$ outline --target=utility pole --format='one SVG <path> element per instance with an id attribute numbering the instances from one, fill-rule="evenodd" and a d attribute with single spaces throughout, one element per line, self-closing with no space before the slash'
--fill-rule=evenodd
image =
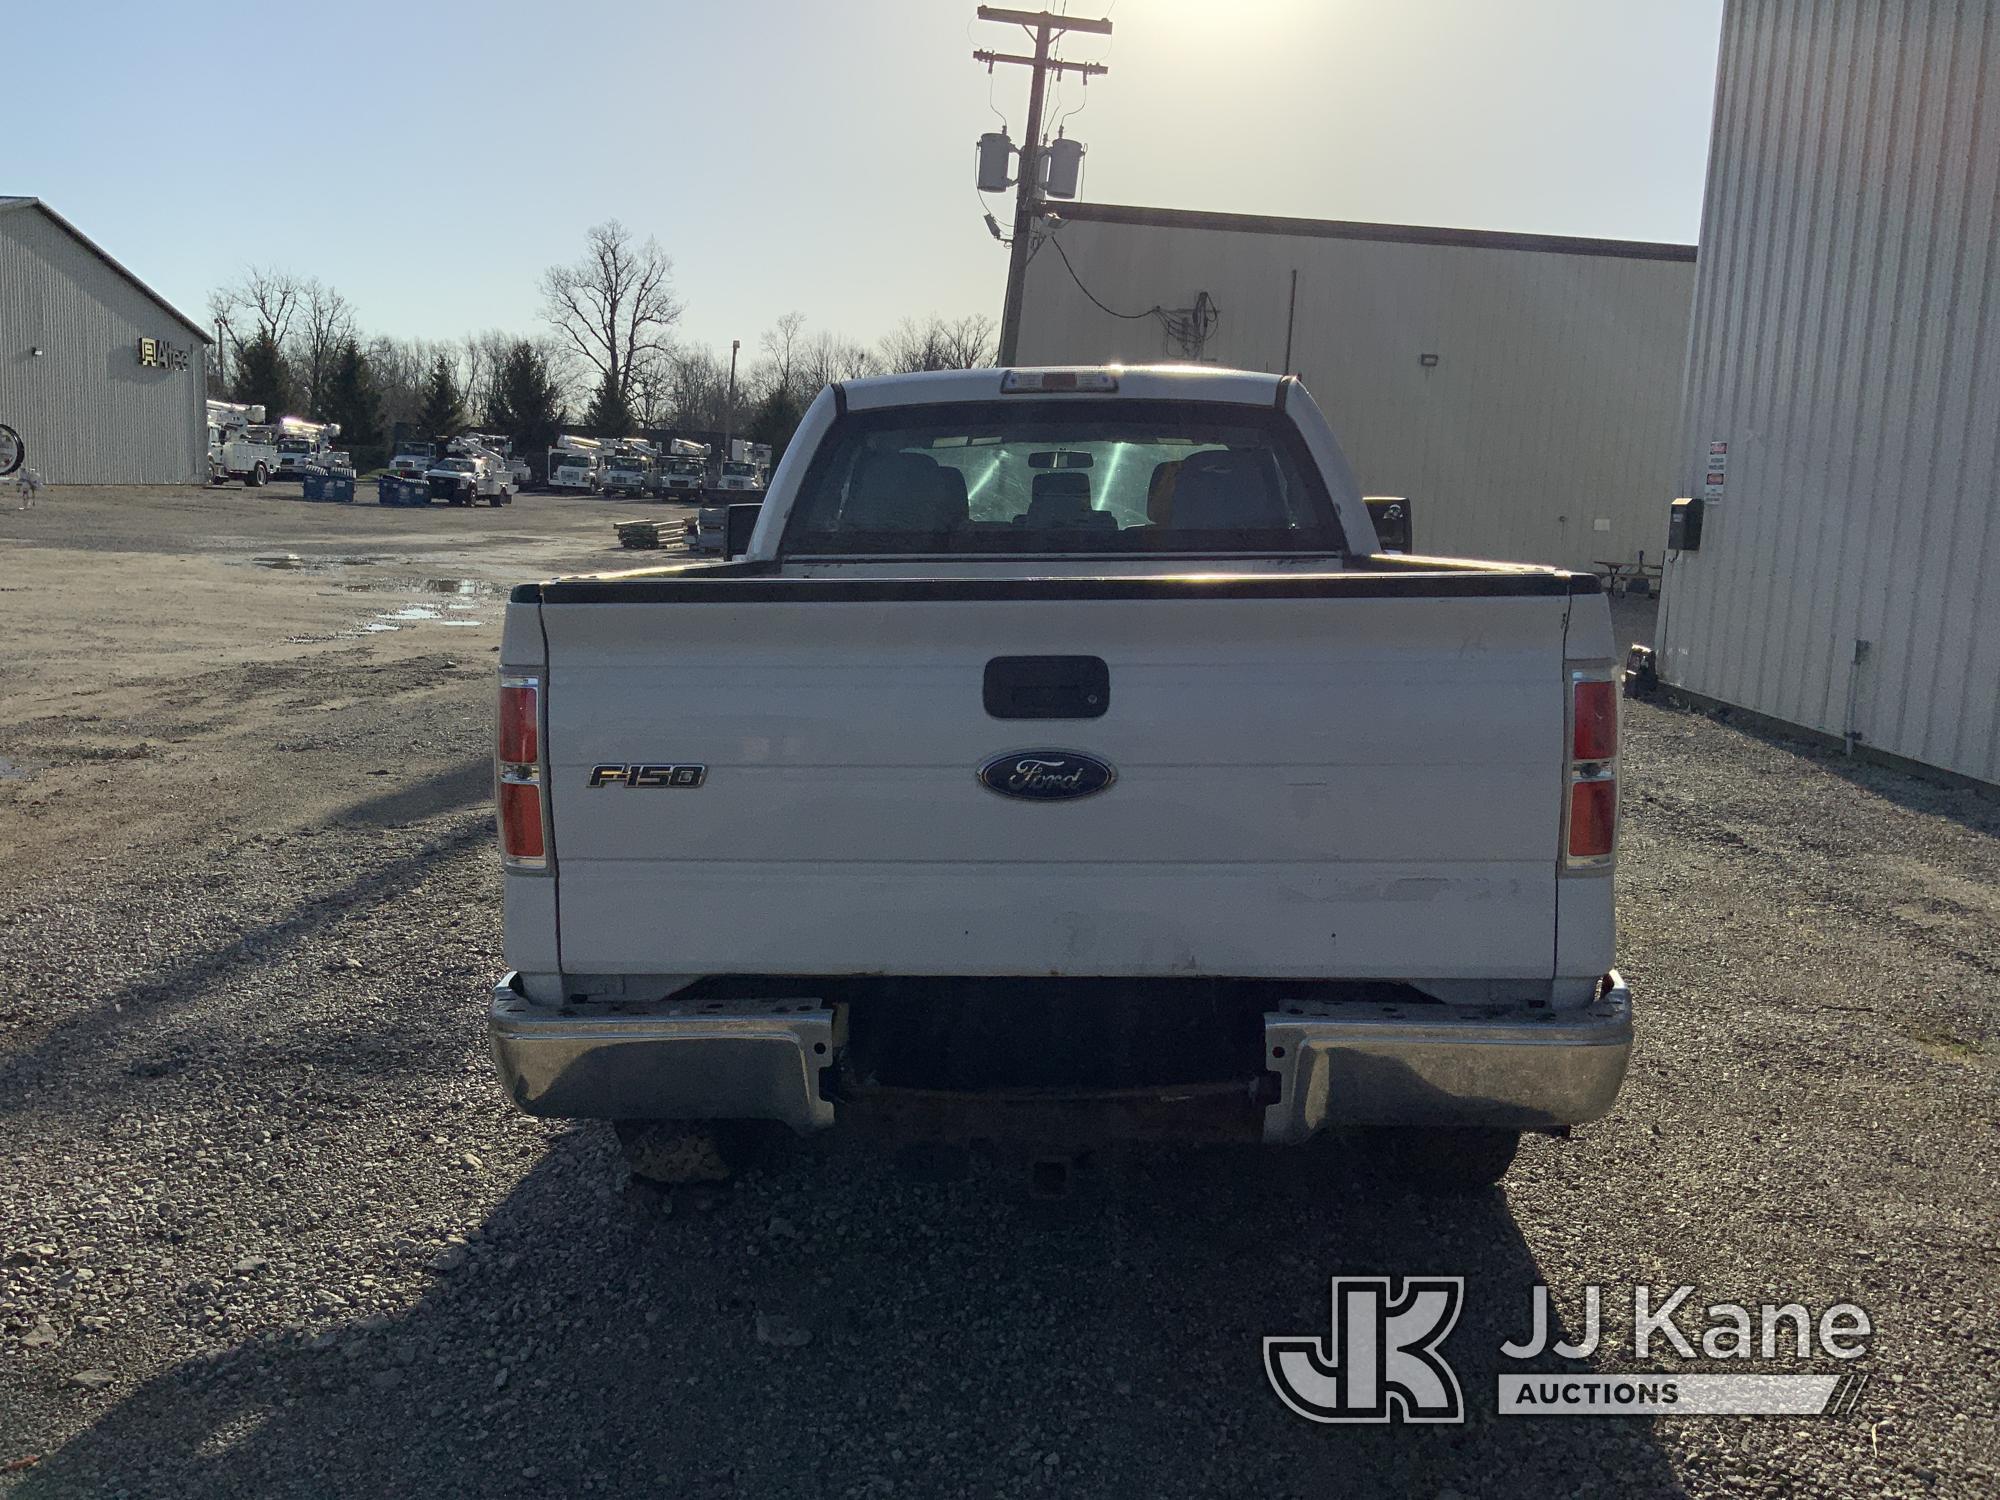
<path id="1" fill-rule="evenodd" d="M 722 458 L 726 462 L 731 456 L 730 449 L 733 438 L 736 396 L 736 378 L 738 353 L 740 349 L 740 340 L 732 340 L 732 348 L 727 400 L 724 450 Z"/>
<path id="2" fill-rule="evenodd" d="M 1113 24 L 1107 20 L 978 6 L 979 20 L 1021 25 L 1033 34 L 1036 48 L 1032 57 L 976 49 L 974 59 L 992 66 L 1002 63 L 1032 68 L 1029 110 L 1020 152 L 1009 266 L 999 342 L 998 361 L 1001 366 L 1012 365 L 1016 358 L 1026 274 L 1033 226 L 1041 196 L 1040 173 L 1042 115 L 1047 74 L 1073 72 L 1087 78 L 1108 72 L 1105 65 L 1067 62 L 1050 57 L 1051 43 L 1068 30 L 1110 36 Z"/>

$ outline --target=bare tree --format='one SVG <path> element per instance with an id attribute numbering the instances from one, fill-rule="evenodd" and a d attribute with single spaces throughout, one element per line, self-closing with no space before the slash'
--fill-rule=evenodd
<path id="1" fill-rule="evenodd" d="M 951 323 L 934 313 L 925 319 L 906 318 L 883 339 L 878 352 L 884 368 L 893 372 L 968 369 L 990 364 L 994 356 L 995 321 L 983 314 L 972 314 Z"/>
<path id="2" fill-rule="evenodd" d="M 493 395 L 495 382 L 502 364 L 519 338 L 500 330 L 465 334 L 456 352 L 456 374 L 467 412 L 475 425 L 484 422 Z"/>
<path id="3" fill-rule="evenodd" d="M 644 366 L 632 377 L 629 400 L 629 407 L 638 428 L 652 429 L 669 425 L 674 405 L 674 372 L 671 358 L 661 358 Z"/>
<path id="4" fill-rule="evenodd" d="M 778 316 L 772 328 L 760 335 L 760 346 L 767 358 L 755 384 L 793 392 L 796 387 L 798 356 L 805 316 L 796 310 Z"/>
<path id="5" fill-rule="evenodd" d="M 830 383 L 875 373 L 879 367 L 875 358 L 865 346 L 825 329 L 800 345 L 797 387 L 807 401 Z"/>
<path id="6" fill-rule="evenodd" d="M 948 326 L 947 349 L 953 368 L 966 369 L 989 367 L 996 363 L 998 355 L 998 322 L 988 314 L 976 313 L 964 316 Z"/>
<path id="7" fill-rule="evenodd" d="M 289 271 L 251 266 L 238 282 L 213 290 L 208 298 L 211 315 L 224 321 L 237 348 L 257 334 L 268 334 L 272 342 L 282 348 L 288 344 L 304 295 L 304 284 Z"/>
<path id="8" fill-rule="evenodd" d="M 609 383 L 629 403 L 638 373 L 668 357 L 672 330 L 684 309 L 673 293 L 671 262 L 654 238 L 637 245 L 628 230 L 614 219 L 588 230 L 586 254 L 574 264 L 547 268 L 541 282 L 547 318 L 576 356 L 586 363 L 591 386 Z"/>
<path id="9" fill-rule="evenodd" d="M 689 432 L 721 431 L 728 424 L 728 361 L 709 349 L 698 346 L 683 346 L 676 349 L 668 362 L 671 396 L 667 409 L 671 426 Z"/>
<path id="10" fill-rule="evenodd" d="M 288 353 L 307 413 L 322 418 L 331 380 L 342 349 L 349 340 L 358 340 L 359 330 L 353 307 L 338 291 L 313 277 L 297 284 L 296 340 Z"/>
<path id="11" fill-rule="evenodd" d="M 378 336 L 369 342 L 365 353 L 380 393 L 380 411 L 386 434 L 394 436 L 399 424 L 410 431 L 415 431 L 423 402 L 424 387 L 439 347 L 420 341 Z"/>

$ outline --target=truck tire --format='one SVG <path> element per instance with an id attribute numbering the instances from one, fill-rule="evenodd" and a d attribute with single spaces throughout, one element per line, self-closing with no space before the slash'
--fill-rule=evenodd
<path id="1" fill-rule="evenodd" d="M 726 1120 L 621 1120 L 613 1123 L 623 1156 L 634 1178 L 665 1185 L 723 1182 L 731 1179 L 763 1153 L 773 1132 L 764 1121 Z"/>
<path id="2" fill-rule="evenodd" d="M 1426 1193 L 1446 1196 L 1475 1194 L 1490 1189 L 1503 1179 L 1518 1150 L 1520 1131 L 1483 1127 L 1409 1127 L 1375 1129 L 1363 1133 L 1355 1143 L 1358 1157 L 1375 1177 Z"/>
<path id="3" fill-rule="evenodd" d="M 246 482 L 249 487 L 264 487 L 268 479 L 268 472 L 266 467 L 261 461 L 256 464 Z"/>

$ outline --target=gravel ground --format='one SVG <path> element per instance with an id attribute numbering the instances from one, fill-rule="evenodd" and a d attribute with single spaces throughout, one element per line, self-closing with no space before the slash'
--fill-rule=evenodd
<path id="1" fill-rule="evenodd" d="M 1614 1117 L 1562 1141 L 1531 1139 L 1502 1193 L 1450 1204 L 1359 1186 L 1329 1153 L 1143 1153 L 1106 1162 L 1060 1203 L 1027 1201 L 1015 1173 L 978 1161 L 953 1181 L 913 1174 L 838 1135 L 806 1142 L 725 1193 L 630 1186 L 604 1130 L 528 1121 L 503 1106 L 484 1051 L 484 991 L 499 965 L 499 887 L 487 800 L 495 590 L 518 576 L 641 560 L 606 550 L 610 520 L 663 509 L 529 495 L 509 512 L 306 507 L 270 492 L 53 492 L 34 514 L 0 513 L 0 616 L 12 645 L 0 669 L 0 1367 L 0 1495 L 201 1496 L 669 1493 L 1031 1495 L 1996 1494 L 1995 976 L 2000 960 L 2000 807 L 1742 731 L 1714 718 L 1635 704 L 1630 711 L 1621 955 L 1642 1007 L 1641 1049 Z M 1697 1285 L 1697 1300 L 1860 1302 L 1875 1318 L 1868 1387 L 1848 1419 L 1498 1419 L 1491 1381 L 1540 1281 L 1572 1320 L 1589 1282 L 1625 1317 L 1633 1282 Z M 1283 1411 L 1261 1375 L 1260 1338 L 1323 1329 L 1329 1274 L 1463 1274 L 1468 1306 L 1446 1349 L 1468 1390 L 1461 1427 L 1311 1427 Z M 1628 1320 L 1592 1364 L 1634 1369 Z"/>

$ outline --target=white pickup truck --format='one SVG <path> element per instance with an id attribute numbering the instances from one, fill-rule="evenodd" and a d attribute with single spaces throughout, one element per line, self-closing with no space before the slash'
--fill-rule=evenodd
<path id="1" fill-rule="evenodd" d="M 1489 1184 L 1505 1172 L 1523 1131 L 1559 1132 L 1611 1108 L 1632 1044 L 1629 993 L 1613 967 L 1619 701 L 1608 607 L 1594 574 L 1381 552 L 1352 474 L 1322 413 L 1295 379 L 1201 367 L 952 372 L 854 380 L 821 392 L 780 465 L 742 557 L 517 587 L 504 626 L 497 756 L 507 972 L 492 995 L 491 1040 L 506 1092 L 526 1112 L 615 1120 L 636 1170 L 673 1179 L 722 1172 L 756 1121 L 1020 1144 L 1052 1173 L 1073 1149 L 1134 1136 L 1295 1144 L 1331 1132 L 1369 1163 L 1444 1189 Z"/>

